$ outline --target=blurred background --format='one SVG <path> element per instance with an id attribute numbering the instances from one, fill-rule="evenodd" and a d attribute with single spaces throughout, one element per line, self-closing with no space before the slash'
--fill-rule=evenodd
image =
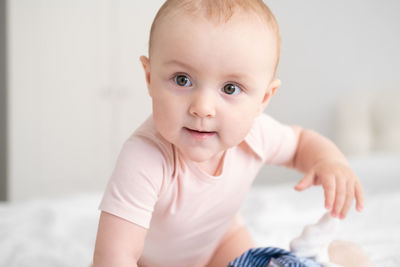
<path id="1" fill-rule="evenodd" d="M 151 112 L 151 104 L 138 56 L 147 54 L 149 32 L 152 20 L 163 1 L 100 0 L 0 0 L 0 199 L 12 202 L 37 198 L 68 195 L 84 192 L 101 192 L 112 172 L 122 144 Z M 266 111 L 283 123 L 296 124 L 313 129 L 334 140 L 348 155 L 369 153 L 373 150 L 383 148 L 400 150 L 400 125 L 398 108 L 400 85 L 400 2 L 396 0 L 303 1 L 269 0 L 268 4 L 274 13 L 280 25 L 282 38 L 282 53 L 278 76 L 283 82 Z M 256 181 L 257 185 L 299 179 L 302 175 L 290 170 L 268 166 L 263 169 Z M 381 108 L 378 113 L 373 110 L 378 104 Z M 383 125 L 392 130 L 381 130 Z M 384 143 L 391 138 L 395 143 Z M 380 142 L 374 141 L 378 134 Z"/>

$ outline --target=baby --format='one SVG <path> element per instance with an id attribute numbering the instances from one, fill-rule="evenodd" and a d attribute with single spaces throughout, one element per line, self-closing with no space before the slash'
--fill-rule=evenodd
<path id="1" fill-rule="evenodd" d="M 275 77 L 280 51 L 280 36 L 277 22 L 268 7 L 260 0 L 168 0 L 160 9 L 153 23 L 150 36 L 149 57 L 141 57 L 149 94 L 152 99 L 153 112 L 151 116 L 134 132 L 124 144 L 100 205 L 101 213 L 94 256 L 94 266 L 170 266 L 179 267 L 192 266 L 224 266 L 250 248 L 254 247 L 254 243 L 239 213 L 239 209 L 259 169 L 265 164 L 275 164 L 297 169 L 306 175 L 294 188 L 301 191 L 313 185 L 321 185 L 324 191 L 326 207 L 334 217 L 345 218 L 355 198 L 357 210 L 362 211 L 364 199 L 362 188 L 358 179 L 351 170 L 344 156 L 331 141 L 310 130 L 281 124 L 263 112 L 272 97 L 280 85 L 280 80 Z"/>

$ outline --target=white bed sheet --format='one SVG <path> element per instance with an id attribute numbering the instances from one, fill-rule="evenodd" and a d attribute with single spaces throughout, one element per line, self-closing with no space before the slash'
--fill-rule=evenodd
<path id="1" fill-rule="evenodd" d="M 0 266 L 15 267 L 35 266 L 46 267 L 70 267 L 89 266 L 92 258 L 99 213 L 97 207 L 101 198 L 101 193 L 90 193 L 56 199 L 45 199 L 13 204 L 0 204 Z M 375 266 L 384 267 L 400 266 L 400 157 L 374 156 L 375 157 L 358 158 L 351 161 L 352 165 L 364 184 L 366 193 L 366 203 L 364 212 L 358 213 L 353 208 L 347 219 L 341 222 L 337 238 L 352 241 L 360 245 L 370 256 Z M 276 246 L 284 248 L 288 248 L 290 240 L 300 234 L 304 225 L 316 222 L 324 212 L 323 205 L 323 193 L 321 188 L 315 187 L 301 193 L 293 190 L 294 184 L 283 184 L 274 186 L 262 187 L 253 187 L 242 208 L 243 215 L 258 246 Z"/>
<path id="2" fill-rule="evenodd" d="M 97 208 L 101 197 L 101 193 L 91 193 L 56 199 L 44 199 L 14 204 L 0 204 L 0 266 L 9 267 L 70 267 L 89 266 L 93 253 L 95 238 L 99 215 Z"/>

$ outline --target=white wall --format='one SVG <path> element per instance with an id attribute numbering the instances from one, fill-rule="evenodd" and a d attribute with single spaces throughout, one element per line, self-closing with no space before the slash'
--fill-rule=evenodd
<path id="1" fill-rule="evenodd" d="M 379 90 L 383 92 L 389 89 L 400 88 L 400 48 L 400 1 L 392 0 L 377 1 L 373 0 L 325 1 L 314 0 L 296 1 L 270 0 L 270 5 L 279 20 L 283 39 L 282 58 L 279 75 L 284 83 L 275 100 L 271 102 L 269 112 L 286 121 L 299 124 L 316 129 L 332 138 L 332 114 L 334 106 L 338 99 L 350 91 L 364 91 Z"/>
<path id="2" fill-rule="evenodd" d="M 20 200 L 35 197 L 60 195 L 89 190 L 102 190 L 113 168 L 122 143 L 128 136 L 150 112 L 151 103 L 145 87 L 144 76 L 138 57 L 147 52 L 148 29 L 159 5 L 153 1 L 154 6 L 148 5 L 144 7 L 142 1 L 88 0 L 19 0 L 8 2 L 9 40 L 9 92 L 8 96 L 9 110 L 9 176 L 8 191 L 11 200 Z"/>
<path id="3" fill-rule="evenodd" d="M 11 199 L 16 200 L 40 196 L 57 195 L 89 190 L 102 190 L 110 174 L 122 143 L 150 112 L 150 100 L 147 94 L 142 70 L 138 58 L 147 51 L 148 33 L 154 15 L 163 1 L 97 0 L 20 0 L 8 1 L 10 62 L 9 87 L 9 134 L 10 138 L 9 187 Z M 333 118 L 335 103 L 349 91 L 368 91 L 400 88 L 400 54 L 397 49 L 400 45 L 400 2 L 395 0 L 376 1 L 368 0 L 329 1 L 309 0 L 304 1 L 270 0 L 269 4 L 280 24 L 283 40 L 279 76 L 283 83 L 266 111 L 283 122 L 297 124 L 313 129 L 333 138 Z M 269 181 L 280 180 L 282 176 L 300 176 L 294 172 L 265 167 L 259 180 Z"/>

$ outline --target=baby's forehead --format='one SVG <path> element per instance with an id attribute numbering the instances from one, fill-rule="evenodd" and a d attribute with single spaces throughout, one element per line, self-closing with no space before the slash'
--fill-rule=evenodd
<path id="1" fill-rule="evenodd" d="M 176 18 L 161 26 L 156 34 L 154 45 L 150 59 L 154 66 L 165 71 L 173 69 L 180 70 L 184 70 L 196 76 L 206 77 L 209 75 L 222 77 L 243 76 L 243 72 L 257 73 L 260 68 L 263 71 L 268 71 L 276 61 L 276 41 L 271 34 L 265 34 L 265 27 L 242 22 L 241 18 L 234 18 L 224 26 L 217 26 L 204 20 L 197 21 L 189 20 L 186 16 L 187 22 L 183 24 L 181 18 Z"/>
<path id="2" fill-rule="evenodd" d="M 219 44 L 224 47 L 231 47 L 244 44 L 248 45 L 241 50 L 245 50 L 251 46 L 254 49 L 266 49 L 265 45 L 276 47 L 276 39 L 273 32 L 263 23 L 247 14 L 234 14 L 228 22 L 219 23 L 215 21 L 211 21 L 203 16 L 198 16 L 194 17 L 190 15 L 182 13 L 182 14 L 163 19 L 154 33 L 154 46 L 157 46 L 157 50 L 165 47 L 166 43 L 170 44 L 173 43 L 172 48 L 183 42 L 190 42 L 190 46 L 183 46 L 183 48 L 192 49 L 197 47 L 202 44 L 207 46 L 219 41 Z M 198 42 L 193 42 L 194 39 Z"/>
<path id="3" fill-rule="evenodd" d="M 155 18 L 150 32 L 149 51 L 150 61 L 154 54 L 159 54 L 158 50 L 164 46 L 163 43 L 166 39 L 170 40 L 173 33 L 179 32 L 179 34 L 195 36 L 200 39 L 219 37 L 213 33 L 225 28 L 229 28 L 232 35 L 227 37 L 235 36 L 237 40 L 245 37 L 248 31 L 252 31 L 257 28 L 258 29 L 257 36 L 261 36 L 256 40 L 252 39 L 253 43 L 247 46 L 252 50 L 256 50 L 254 43 L 261 44 L 261 40 L 264 37 L 273 42 L 273 44 L 269 43 L 269 47 L 275 51 L 275 73 L 277 68 L 280 56 L 280 37 L 279 28 L 275 18 L 267 6 L 260 0 L 212 0 L 169 0 L 160 9 Z M 201 35 L 196 35 L 195 30 L 199 28 L 205 28 L 198 24 L 208 24 L 210 32 L 201 31 Z M 231 4 L 230 9 L 225 6 L 221 6 L 221 2 Z M 237 3 L 253 3 L 249 6 L 242 6 Z M 265 51 L 264 46 L 256 51 Z M 222 35 L 226 36 L 225 32 L 220 31 Z M 177 30 L 177 27 L 184 30 Z M 153 49 L 157 45 L 157 50 Z"/>

